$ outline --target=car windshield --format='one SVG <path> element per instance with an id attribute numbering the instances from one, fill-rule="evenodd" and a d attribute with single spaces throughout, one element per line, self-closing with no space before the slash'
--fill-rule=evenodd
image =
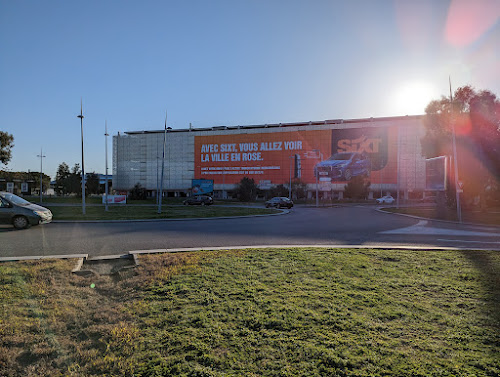
<path id="1" fill-rule="evenodd" d="M 330 157 L 330 160 L 350 160 L 352 156 L 352 153 L 336 153 Z"/>
<path id="2" fill-rule="evenodd" d="M 6 193 L 1 195 L 3 198 L 14 204 L 24 206 L 31 204 L 27 201 L 20 197 L 10 193 Z"/>

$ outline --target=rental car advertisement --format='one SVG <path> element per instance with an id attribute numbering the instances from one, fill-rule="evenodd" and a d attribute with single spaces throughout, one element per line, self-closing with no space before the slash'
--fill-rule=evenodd
<path id="1" fill-rule="evenodd" d="M 397 128 L 374 128 L 334 129 L 247 134 L 195 136 L 195 179 L 212 179 L 215 184 L 236 184 L 244 177 L 253 178 L 257 184 L 262 186 L 288 183 L 290 179 L 299 179 L 305 183 L 314 184 L 317 177 L 322 186 L 329 183 L 345 183 L 357 175 L 369 178 L 374 183 L 396 183 Z"/>

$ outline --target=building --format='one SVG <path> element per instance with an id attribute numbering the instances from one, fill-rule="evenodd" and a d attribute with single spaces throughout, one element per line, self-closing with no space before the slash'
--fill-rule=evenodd
<path id="1" fill-rule="evenodd" d="M 147 190 L 149 195 L 154 196 L 160 183 L 164 134 L 166 139 L 164 177 L 163 184 L 164 196 L 183 196 L 190 193 L 193 179 L 208 179 L 214 181 L 214 193 L 218 198 L 234 190 L 243 177 L 253 178 L 263 191 L 280 184 L 288 186 L 290 182 L 299 180 L 306 185 L 309 197 L 315 196 L 317 186 L 322 198 L 342 197 L 346 182 L 359 174 L 367 177 L 371 183 L 370 197 L 377 197 L 388 192 L 396 193 L 398 185 L 406 198 L 421 193 L 425 190 L 425 158 L 421 156 L 420 139 L 425 133 L 422 116 L 393 117 L 273 124 L 242 126 L 223 126 L 207 128 L 198 128 L 142 131 L 127 132 L 113 136 L 113 188 L 119 192 L 129 191 L 138 183 Z"/>

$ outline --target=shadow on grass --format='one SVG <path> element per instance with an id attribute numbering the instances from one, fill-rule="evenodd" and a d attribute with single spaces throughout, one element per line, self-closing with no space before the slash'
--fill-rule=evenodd
<path id="1" fill-rule="evenodd" d="M 497 329 L 500 333 L 500 263 L 492 258 L 490 252 L 480 251 L 462 251 L 462 253 L 481 274 L 481 282 L 487 292 L 487 296 L 489 300 L 488 304 L 489 306 L 497 326 Z"/>

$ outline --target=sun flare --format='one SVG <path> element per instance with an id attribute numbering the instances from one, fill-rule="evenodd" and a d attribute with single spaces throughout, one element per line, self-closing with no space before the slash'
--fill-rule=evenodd
<path id="1" fill-rule="evenodd" d="M 393 106 L 393 115 L 413 115 L 424 114 L 425 108 L 431 100 L 436 99 L 436 90 L 431 84 L 424 82 L 410 82 L 403 85 L 395 91 L 392 102 Z"/>

